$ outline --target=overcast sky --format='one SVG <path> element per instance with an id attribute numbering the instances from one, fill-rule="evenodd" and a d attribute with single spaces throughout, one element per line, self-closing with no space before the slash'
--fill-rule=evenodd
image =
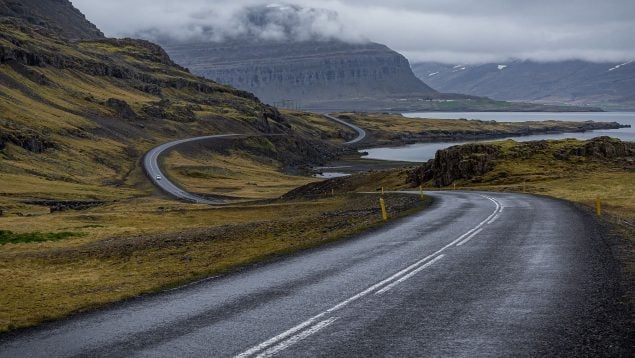
<path id="1" fill-rule="evenodd" d="M 128 36 L 143 37 L 153 40 L 167 37 L 180 40 L 210 40 L 215 41 L 246 34 L 267 39 L 300 40 L 313 37 L 338 38 L 348 41 L 362 41 L 369 40 L 385 44 L 405 55 L 413 62 L 424 61 L 437 61 L 458 64 L 486 62 L 502 62 L 511 58 L 540 60 L 544 61 L 577 58 L 595 61 L 626 61 L 635 59 L 635 0 L 377 0 L 292 0 L 281 2 L 250 0 L 72 0 L 73 4 L 109 36 L 118 37 Z M 269 7 L 265 23 L 254 17 L 254 7 L 274 4 L 291 4 L 299 7 Z"/>

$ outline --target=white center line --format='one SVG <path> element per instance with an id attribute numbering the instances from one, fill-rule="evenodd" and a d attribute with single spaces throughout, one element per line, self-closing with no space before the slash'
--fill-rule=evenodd
<path id="1" fill-rule="evenodd" d="M 455 243 L 459 241 L 460 241 L 465 237 L 471 234 L 470 238 L 473 237 L 474 232 L 478 230 L 495 216 L 499 212 L 501 205 L 494 199 L 493 198 L 482 195 L 484 197 L 495 203 L 496 207 L 496 208 L 492 214 L 491 214 L 484 220 L 476 226 L 464 234 L 452 243 Z M 461 244 L 457 244 L 457 246 L 463 245 Z"/>
<path id="2" fill-rule="evenodd" d="M 278 335 L 260 344 L 255 346 L 240 354 L 235 357 L 240 358 L 248 357 L 288 337 L 293 335 L 297 332 L 309 326 L 315 322 L 320 314 Z"/>
<path id="3" fill-rule="evenodd" d="M 444 256 L 439 254 L 480 228 L 495 215 L 496 215 L 500 208 L 499 204 L 495 199 L 481 195 L 496 204 L 494 212 L 476 226 L 458 238 L 447 244 L 432 254 L 427 256 L 404 269 L 381 281 L 371 286 L 359 293 L 318 314 L 290 329 L 237 355 L 236 358 L 245 358 L 253 355 L 265 349 L 270 346 L 291 336 L 326 316 L 326 315 L 338 310 L 351 303 L 379 289 L 385 285 L 389 285 L 392 289 L 396 283 L 392 284 L 393 281 L 401 282 L 431 265 Z M 423 266 L 419 266 L 425 263 L 434 257 L 434 259 Z M 272 355 L 281 350 L 276 350 Z M 402 278 L 405 274 L 407 278 Z"/>
<path id="4" fill-rule="evenodd" d="M 387 291 L 389 290 L 398 284 L 408 279 L 424 269 L 432 265 L 439 260 L 444 257 L 444 253 L 440 255 L 422 266 L 414 270 L 408 274 L 402 277 L 396 281 L 386 286 L 380 290 L 375 293 L 376 294 L 382 294 Z"/>
<path id="5" fill-rule="evenodd" d="M 466 243 L 470 240 L 480 232 L 484 229 L 482 228 L 481 228 L 474 232 L 469 236 L 457 244 L 457 246 L 461 246 Z"/>
<path id="6" fill-rule="evenodd" d="M 339 318 L 335 317 L 320 322 L 313 326 L 309 329 L 299 333 L 280 343 L 268 349 L 257 356 L 259 358 L 265 358 L 270 357 L 296 343 L 304 339 L 326 327 L 330 325 Z"/>

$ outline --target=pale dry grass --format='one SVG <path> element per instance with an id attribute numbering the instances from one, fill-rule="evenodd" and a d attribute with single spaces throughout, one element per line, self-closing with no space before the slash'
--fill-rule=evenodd
<path id="1" fill-rule="evenodd" d="M 164 163 L 171 178 L 191 192 L 211 194 L 217 194 L 249 199 L 259 199 L 276 198 L 297 187 L 316 181 L 316 179 L 302 176 L 289 175 L 282 173 L 278 164 L 274 161 L 262 159 L 258 160 L 251 158 L 244 154 L 236 153 L 229 155 L 213 154 L 203 157 L 199 156 L 195 158 L 184 156 L 177 151 L 173 151 L 165 158 Z"/>
<path id="2" fill-rule="evenodd" d="M 0 294 L 0 331 L 36 324 L 46 320 L 57 319 L 71 313 L 218 273 L 257 261 L 349 236 L 381 222 L 375 195 L 365 196 L 331 196 L 316 200 L 304 200 L 256 205 L 213 208 L 153 199 L 138 199 L 133 202 L 119 203 L 80 212 L 66 212 L 37 217 L 13 218 L 0 218 L 0 226 L 17 230 L 36 227 L 49 230 L 65 228 L 84 233 L 83 237 L 51 242 L 23 244 L 7 244 L 0 247 L 0 278 L 4 284 Z M 399 215 L 426 204 L 410 196 L 389 195 L 387 199 L 392 215 Z"/>

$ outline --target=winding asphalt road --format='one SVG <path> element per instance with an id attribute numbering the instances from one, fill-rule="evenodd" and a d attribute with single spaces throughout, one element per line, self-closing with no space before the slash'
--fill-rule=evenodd
<path id="1" fill-rule="evenodd" d="M 153 184 L 166 193 L 178 199 L 194 203 L 213 205 L 224 205 L 232 202 L 231 200 L 223 199 L 212 199 L 206 198 L 187 192 L 172 182 L 167 177 L 162 171 L 159 164 L 159 157 L 168 150 L 185 143 L 231 137 L 246 136 L 239 134 L 222 134 L 220 135 L 214 135 L 189 138 L 165 143 L 151 149 L 143 158 L 143 168 Z M 330 115 L 326 114 L 325 117 L 353 129 L 358 134 L 355 138 L 343 144 L 352 145 L 361 141 L 366 137 L 366 133 L 362 128 Z"/>
<path id="2" fill-rule="evenodd" d="M 351 145 L 356 144 L 362 141 L 366 136 L 366 131 L 363 129 L 353 124 L 333 116 L 329 114 L 324 114 L 325 117 L 331 120 L 341 124 L 348 127 L 352 129 L 357 133 L 357 137 L 343 144 L 347 145 Z"/>
<path id="3" fill-rule="evenodd" d="M 522 194 L 463 192 L 429 192 L 435 200 L 431 208 L 354 238 L 180 288 L 136 299 L 96 311 L 0 337 L 0 357 L 288 357 L 309 356 L 332 357 L 398 357 L 445 356 L 449 357 L 518 356 L 627 356 L 632 353 L 633 336 L 629 336 L 629 316 L 620 302 L 622 292 L 610 248 L 594 219 L 564 201 Z"/>
<path id="4" fill-rule="evenodd" d="M 219 135 L 202 136 L 174 141 L 162 144 L 154 148 L 147 152 L 143 159 L 143 167 L 153 184 L 165 192 L 178 199 L 195 203 L 214 205 L 221 205 L 226 203 L 226 200 L 219 199 L 211 200 L 190 193 L 184 190 L 169 180 L 161 170 L 159 163 L 159 158 L 164 152 L 184 143 L 199 141 L 239 136 L 236 134 L 223 134 Z"/>

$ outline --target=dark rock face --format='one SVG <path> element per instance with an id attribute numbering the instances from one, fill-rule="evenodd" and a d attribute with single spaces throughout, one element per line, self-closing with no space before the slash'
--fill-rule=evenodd
<path id="1" fill-rule="evenodd" d="M 468 145 L 454 146 L 437 152 L 434 159 L 414 171 L 411 175 L 413 182 L 420 183 L 432 180 L 435 186 L 446 186 L 459 179 L 467 179 L 482 175 L 493 169 L 495 160 L 500 152 L 496 146 L 481 144 L 466 144 Z"/>
<path id="2" fill-rule="evenodd" d="M 602 137 L 595 138 L 587 143 L 583 147 L 573 148 L 568 150 L 564 150 L 556 154 L 557 158 L 562 159 L 568 159 L 571 155 L 576 156 L 589 157 L 602 160 L 602 159 L 611 160 L 622 158 L 635 158 L 635 143 L 631 142 L 623 142 L 614 138 L 604 136 Z"/>
<path id="3" fill-rule="evenodd" d="M 49 207 L 51 212 L 71 210 L 82 210 L 101 205 L 107 203 L 103 201 L 83 201 L 61 200 L 27 200 L 22 203 L 33 205 L 45 206 Z"/>
<path id="4" fill-rule="evenodd" d="M 235 40 L 222 43 L 197 43 L 165 45 L 166 50 L 176 62 L 190 69 L 194 73 L 216 81 L 255 93 L 259 98 L 268 103 L 287 106 L 295 104 L 304 106 L 323 101 L 348 99 L 375 98 L 384 96 L 415 95 L 423 97 L 435 97 L 437 93 L 414 76 L 406 58 L 383 45 L 374 43 L 352 44 L 334 40 L 328 41 L 284 42 L 243 40 Z"/>
<path id="5" fill-rule="evenodd" d="M 597 63 L 582 61 L 566 61 L 541 63 L 530 61 L 514 61 L 501 63 L 490 63 L 479 65 L 451 65 L 432 62 L 418 63 L 413 64 L 413 70 L 416 75 L 435 89 L 444 92 L 455 92 L 478 96 L 484 96 L 500 100 L 531 101 L 539 101 L 547 103 L 565 103 L 578 105 L 609 106 L 618 109 L 628 109 L 635 108 L 635 62 Z"/>
<path id="6" fill-rule="evenodd" d="M 46 67 L 52 67 L 60 69 L 74 69 L 90 75 L 111 77 L 119 79 L 135 81 L 134 87 L 149 93 L 157 95 L 161 93 L 161 89 L 168 88 L 179 90 L 188 89 L 207 94 L 218 92 L 226 92 L 238 96 L 250 99 L 257 99 L 254 95 L 248 92 L 220 86 L 215 87 L 200 81 L 196 81 L 181 77 L 160 78 L 155 76 L 145 67 L 136 68 L 122 63 L 110 58 L 105 58 L 101 61 L 95 61 L 71 56 L 55 52 L 45 48 L 35 47 L 21 43 L 12 37 L 6 36 L 6 40 L 11 42 L 14 46 L 4 46 L 0 44 L 0 63 L 14 63 L 25 66 Z M 173 63 L 160 46 L 143 40 L 125 39 L 102 39 L 97 41 L 119 47 L 127 45 L 138 47 L 145 50 L 135 54 L 141 60 L 148 63 L 156 63 L 171 66 L 178 70 L 186 70 Z M 0 32 L 0 39 L 5 38 Z M 24 31 L 33 31 L 28 28 Z"/>
<path id="7" fill-rule="evenodd" d="M 30 131 L 23 131 L 15 130 L 17 131 L 12 131 L 0 133 L 0 150 L 5 149 L 7 142 L 18 146 L 31 152 L 37 153 L 41 153 L 50 148 L 57 148 L 57 144 L 51 141 L 38 133 Z"/>
<path id="8" fill-rule="evenodd" d="M 113 98 L 109 98 L 105 104 L 109 107 L 113 109 L 119 117 L 126 119 L 134 119 L 138 116 L 136 114 L 127 102 L 123 100 Z"/>
<path id="9" fill-rule="evenodd" d="M 93 24 L 89 22 L 81 12 L 73 6 L 71 2 L 67 0 L 0 0 L 0 17 L 14 17 L 23 19 L 34 25 L 43 27 L 55 33 L 59 36 L 71 40 L 77 40 L 103 38 L 104 34 Z"/>

